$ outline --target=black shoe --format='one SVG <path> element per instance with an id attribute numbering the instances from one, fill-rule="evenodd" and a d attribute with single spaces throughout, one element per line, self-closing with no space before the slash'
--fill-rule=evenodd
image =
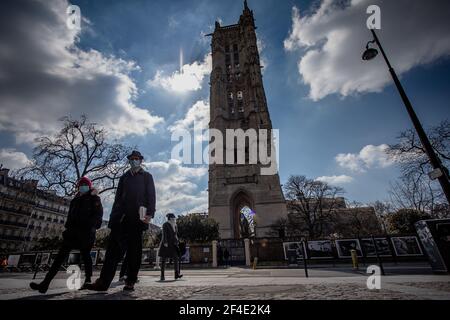
<path id="1" fill-rule="evenodd" d="M 184 276 L 181 274 L 177 274 L 179 275 L 175 275 L 175 280 L 182 278 Z"/>
<path id="2" fill-rule="evenodd" d="M 84 284 L 83 284 L 79 290 L 84 290 L 88 289 L 88 287 L 92 285 L 90 280 L 85 280 Z"/>
<path id="3" fill-rule="evenodd" d="M 48 285 L 41 283 L 40 284 L 33 282 L 31 282 L 30 285 L 29 285 L 32 290 L 36 290 L 43 294 L 47 292 L 48 288 Z"/>
<path id="4" fill-rule="evenodd" d="M 134 291 L 134 285 L 132 284 L 127 284 L 123 287 L 123 291 L 130 291 L 128 292 Z"/>
<path id="5" fill-rule="evenodd" d="M 103 292 L 101 291 L 107 291 L 108 289 L 107 287 L 103 285 L 97 280 L 97 281 L 92 284 L 90 283 L 84 285 L 84 289 L 95 291 Z"/>

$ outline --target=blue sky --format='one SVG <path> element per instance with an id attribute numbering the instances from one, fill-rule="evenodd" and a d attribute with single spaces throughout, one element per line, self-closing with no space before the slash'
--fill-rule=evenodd
<path id="1" fill-rule="evenodd" d="M 39 2 L 41 7 L 30 5 L 30 1 L 19 1 L 29 18 L 27 29 L 21 27 L 22 20 L 12 1 L 3 12 L 3 20 L 18 36 L 0 39 L 10 50 L 22 50 L 23 59 L 32 61 L 37 71 L 8 82 L 8 75 L 17 73 L 11 60 L 0 60 L 2 68 L 11 65 L 0 79 L 16 91 L 0 92 L 0 104 L 3 110 L 0 116 L 0 159 L 6 166 L 17 167 L 30 157 L 35 135 L 52 133 L 57 123 L 55 113 L 78 115 L 82 113 L 106 126 L 127 144 L 136 145 L 145 154 L 149 170 L 155 174 L 161 211 L 183 212 L 207 209 L 207 171 L 170 161 L 170 127 L 184 120 L 189 125 L 189 112 L 196 103 L 200 113 L 206 111 L 209 95 L 207 56 L 210 51 L 210 38 L 203 36 L 212 31 L 215 19 L 224 25 L 237 23 L 243 8 L 243 0 L 143 1 L 71 1 L 80 7 L 83 18 L 81 34 L 64 33 L 63 28 L 65 1 Z M 410 128 L 410 121 L 381 57 L 374 61 L 362 62 L 360 56 L 371 34 L 365 27 L 367 1 L 359 0 L 338 7 L 331 1 L 295 1 L 249 0 L 249 6 L 254 11 L 262 60 L 265 65 L 263 79 L 273 126 L 280 129 L 280 175 L 282 184 L 293 173 L 336 183 L 345 188 L 347 199 L 363 202 L 388 199 L 389 182 L 400 175 L 396 165 L 383 156 L 384 145 L 394 143 L 400 131 Z M 411 1 L 412 7 L 405 11 L 408 1 L 389 2 L 375 1 L 382 9 L 382 28 L 379 35 L 424 126 L 434 125 L 449 117 L 450 85 L 450 24 L 442 15 L 449 3 L 436 0 L 431 2 Z M 198 89 L 180 91 L 172 90 L 166 81 L 180 69 L 180 49 L 183 53 L 183 63 L 199 74 Z M 44 66 L 59 66 L 51 80 L 62 84 L 57 91 L 50 80 L 47 88 L 38 78 L 45 73 Z M 55 30 L 48 38 L 31 24 L 46 25 Z M 79 76 L 66 61 L 79 63 L 87 71 Z M 54 46 L 64 53 L 46 52 L 46 48 Z M 25 36 L 24 29 L 36 33 L 32 40 Z M 19 92 L 30 92 L 30 100 L 25 101 Z M 67 46 L 77 49 L 64 56 Z M 37 110 L 48 112 L 46 117 L 41 116 Z M 36 83 L 42 83 L 42 87 L 35 90 Z M 31 48 L 26 56 L 23 48 Z M 52 21 L 51 14 L 59 16 Z"/>

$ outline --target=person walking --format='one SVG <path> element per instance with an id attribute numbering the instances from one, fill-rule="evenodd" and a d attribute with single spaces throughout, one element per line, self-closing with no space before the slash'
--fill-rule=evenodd
<path id="1" fill-rule="evenodd" d="M 183 275 L 180 274 L 180 270 L 179 265 L 180 261 L 180 255 L 179 242 L 177 233 L 176 218 L 172 212 L 166 215 L 168 221 L 163 224 L 162 231 L 162 237 L 160 245 L 158 254 L 161 259 L 161 275 L 160 280 L 163 281 L 165 280 L 165 269 L 166 263 L 168 259 L 173 259 L 174 264 L 174 268 L 175 280 L 182 278 Z"/>
<path id="2" fill-rule="evenodd" d="M 227 247 L 224 251 L 223 254 L 225 265 L 227 268 L 229 265 L 229 260 L 230 254 Z"/>
<path id="3" fill-rule="evenodd" d="M 51 282 L 70 253 L 71 250 L 76 249 L 80 250 L 81 257 L 84 263 L 85 273 L 85 281 L 82 289 L 86 288 L 86 286 L 90 284 L 92 275 L 92 259 L 90 253 L 95 241 L 96 230 L 100 228 L 102 223 L 103 211 L 101 200 L 96 189 L 92 187 L 92 182 L 86 177 L 82 177 L 77 184 L 78 192 L 70 203 L 68 215 L 63 234 L 63 241 L 58 253 L 43 281 L 40 283 L 30 282 L 31 289 L 39 291 L 41 293 L 46 293 Z"/>
<path id="4" fill-rule="evenodd" d="M 154 182 L 151 174 L 142 168 L 143 157 L 139 151 L 133 151 L 127 157 L 131 168 L 120 178 L 113 205 L 108 226 L 111 230 L 106 252 L 105 259 L 99 278 L 92 284 L 88 286 L 88 289 L 96 291 L 107 291 L 115 275 L 118 264 L 123 258 L 125 254 L 126 272 L 127 276 L 123 290 L 128 291 L 133 291 L 137 278 L 141 263 L 142 253 L 142 242 L 143 232 L 148 229 L 150 221 L 154 217 L 156 198 Z"/>

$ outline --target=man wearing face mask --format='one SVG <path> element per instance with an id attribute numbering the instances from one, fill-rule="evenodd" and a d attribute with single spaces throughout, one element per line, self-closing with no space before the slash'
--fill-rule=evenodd
<path id="1" fill-rule="evenodd" d="M 128 291 L 132 291 L 136 282 L 141 263 L 142 253 L 142 237 L 143 233 L 148 227 L 151 220 L 154 216 L 156 199 L 154 182 L 151 174 L 145 171 L 141 166 L 143 157 L 139 151 L 134 151 L 127 157 L 131 168 L 120 178 L 113 205 L 108 226 L 111 230 L 104 263 L 99 278 L 96 282 L 88 287 L 88 289 L 99 291 L 106 291 L 114 278 L 118 264 L 122 259 L 126 251 L 127 277 L 123 290 Z"/>
<path id="2" fill-rule="evenodd" d="M 103 213 L 103 209 L 100 197 L 97 194 L 97 190 L 92 187 L 92 182 L 86 177 L 82 177 L 77 184 L 78 192 L 70 203 L 68 215 L 63 234 L 63 243 L 49 271 L 41 283 L 30 283 L 30 286 L 33 290 L 37 290 L 41 293 L 45 293 L 48 289 L 50 283 L 57 273 L 64 261 L 68 256 L 71 250 L 76 249 L 80 250 L 81 257 L 84 263 L 85 273 L 85 282 L 83 288 L 90 284 L 92 273 L 92 261 L 90 253 L 95 241 L 96 230 L 101 227 Z"/>

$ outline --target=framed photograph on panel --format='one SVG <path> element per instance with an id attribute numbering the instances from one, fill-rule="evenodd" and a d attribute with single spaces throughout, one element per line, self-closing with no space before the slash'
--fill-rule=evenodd
<path id="1" fill-rule="evenodd" d="M 352 249 L 356 250 L 357 254 L 358 257 L 362 257 L 362 252 L 360 243 L 358 239 L 344 239 L 340 240 L 336 240 L 336 246 L 339 258 L 351 258 L 351 251 Z"/>
<path id="2" fill-rule="evenodd" d="M 308 254 L 311 259 L 323 259 L 332 258 L 334 257 L 332 248 L 332 244 L 331 240 L 313 240 L 311 241 L 307 241 L 307 244 Z"/>
<path id="3" fill-rule="evenodd" d="M 400 257 L 403 256 L 422 256 L 423 254 L 421 247 L 416 236 L 401 236 L 399 237 L 391 237 L 391 239 L 394 249 L 396 255 Z"/>
<path id="4" fill-rule="evenodd" d="M 392 253 L 390 247 L 389 242 L 387 238 L 375 238 L 376 243 L 379 256 L 383 257 L 387 257 L 392 256 Z M 364 238 L 360 240 L 366 256 L 369 257 L 376 257 L 376 254 L 374 244 L 371 238 Z"/>
<path id="5" fill-rule="evenodd" d="M 285 260 L 289 260 L 289 264 L 297 264 L 298 260 L 299 259 L 303 259 L 303 253 L 305 248 L 304 247 L 303 242 L 284 242 L 283 245 Z"/>

